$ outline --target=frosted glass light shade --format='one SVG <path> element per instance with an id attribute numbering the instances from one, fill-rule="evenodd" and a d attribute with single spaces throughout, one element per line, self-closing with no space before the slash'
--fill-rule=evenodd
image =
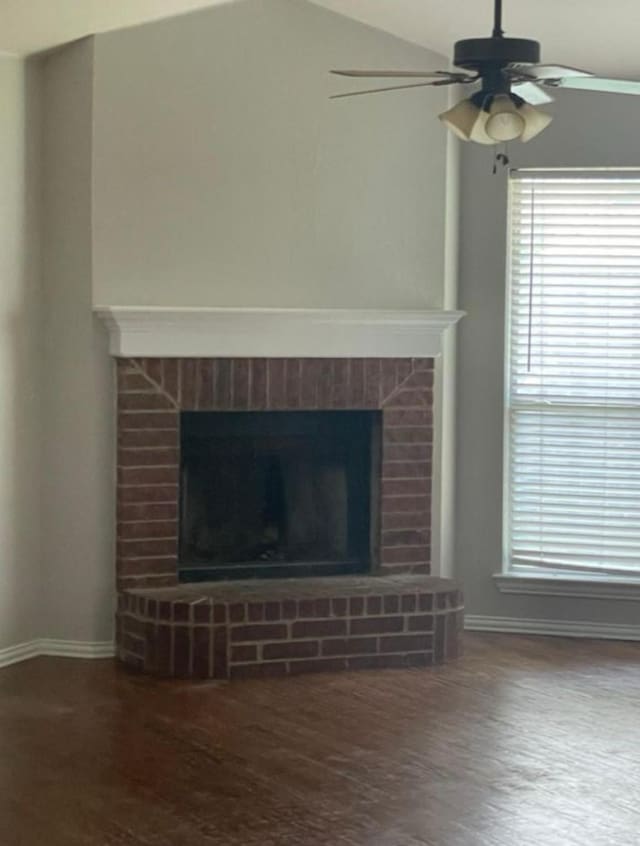
<path id="1" fill-rule="evenodd" d="M 519 108 L 519 112 L 525 123 L 525 127 L 521 135 L 519 140 L 525 143 L 535 137 L 547 127 L 552 122 L 552 116 L 544 112 L 534 108 L 530 105 L 526 103 Z"/>
<path id="2" fill-rule="evenodd" d="M 439 115 L 439 119 L 445 126 L 448 129 L 461 139 L 465 141 L 469 141 L 473 127 L 481 111 L 470 99 L 464 99 L 448 110 Z"/>
<path id="3" fill-rule="evenodd" d="M 520 138 L 525 129 L 525 120 L 513 100 L 507 94 L 499 94 L 494 97 L 489 110 L 489 115 L 485 127 L 486 134 L 495 142 L 504 142 Z"/>

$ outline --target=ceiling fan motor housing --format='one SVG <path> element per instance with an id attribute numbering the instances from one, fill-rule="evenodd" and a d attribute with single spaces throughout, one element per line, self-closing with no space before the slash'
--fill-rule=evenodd
<path id="1" fill-rule="evenodd" d="M 540 45 L 537 41 L 528 39 L 499 37 L 475 38 L 461 40 L 455 43 L 453 63 L 459 67 L 481 71 L 490 66 L 501 66 L 512 63 L 519 64 L 537 64 L 540 60 Z"/>

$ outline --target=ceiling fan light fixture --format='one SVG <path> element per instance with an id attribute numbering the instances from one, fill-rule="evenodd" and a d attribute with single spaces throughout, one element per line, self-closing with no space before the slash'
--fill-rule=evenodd
<path id="1" fill-rule="evenodd" d="M 533 107 L 526 102 L 519 108 L 519 112 L 525 123 L 525 127 L 519 139 L 521 142 L 526 143 L 542 132 L 551 122 L 553 118 L 547 113 Z"/>
<path id="2" fill-rule="evenodd" d="M 471 141 L 471 134 L 475 124 L 481 114 L 482 110 L 469 99 L 463 99 L 451 108 L 439 115 L 439 119 L 445 127 L 462 140 L 467 141 Z"/>
<path id="3" fill-rule="evenodd" d="M 488 117 L 485 127 L 486 134 L 496 143 L 514 140 L 522 136 L 526 128 L 525 120 L 513 99 L 507 94 L 502 93 L 494 96 L 489 107 Z"/>

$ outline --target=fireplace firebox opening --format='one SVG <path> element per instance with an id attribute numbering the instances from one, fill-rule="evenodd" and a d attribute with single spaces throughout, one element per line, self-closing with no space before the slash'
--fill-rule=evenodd
<path id="1" fill-rule="evenodd" d="M 342 411 L 220 412 L 182 412 L 181 417 L 181 452 L 179 554 L 178 574 L 181 581 L 291 577 L 361 573 L 377 569 L 381 415 L 380 411 Z"/>

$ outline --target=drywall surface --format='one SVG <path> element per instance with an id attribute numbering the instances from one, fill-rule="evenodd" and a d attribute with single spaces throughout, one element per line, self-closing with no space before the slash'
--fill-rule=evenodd
<path id="1" fill-rule="evenodd" d="M 93 318 L 91 298 L 91 176 L 93 43 L 89 39 L 56 52 L 44 60 L 44 172 L 43 217 L 44 368 L 43 559 L 43 625 L 46 637 L 86 642 L 107 641 L 112 635 L 114 577 L 114 406 L 112 390 L 112 363 L 108 357 L 103 329 Z"/>
<path id="2" fill-rule="evenodd" d="M 413 308 L 442 306 L 443 294 L 446 133 L 435 116 L 446 107 L 446 89 L 428 88 L 330 101 L 329 94 L 368 86 L 327 73 L 334 67 L 446 68 L 445 58 L 300 0 L 246 0 L 143 26 L 95 38 L 93 254 L 93 298 L 96 305 L 134 305 Z"/>
<path id="3" fill-rule="evenodd" d="M 27 642 L 39 636 L 40 555 L 39 530 L 41 515 L 39 485 L 40 478 L 41 362 L 39 267 L 39 215 L 38 202 L 40 145 L 40 111 L 38 71 L 32 63 L 4 57 L 0 59 L 0 112 L 3 116 L 0 137 L 0 408 L 0 650 Z"/>
<path id="4" fill-rule="evenodd" d="M 505 171 L 492 176 L 492 149 L 465 144 L 462 157 L 459 305 L 468 314 L 460 324 L 458 338 L 456 552 L 458 574 L 464 582 L 467 613 L 474 615 L 536 619 L 577 620 L 637 624 L 640 618 L 637 602 L 499 594 L 491 575 L 501 570 L 504 329 L 505 295 L 505 252 L 507 217 L 507 181 Z M 539 138 L 526 145 L 513 145 L 510 151 L 513 167 L 603 167 L 640 166 L 640 104 L 632 97 L 560 92 L 555 106 L 545 107 L 556 116 L 553 123 Z"/>

